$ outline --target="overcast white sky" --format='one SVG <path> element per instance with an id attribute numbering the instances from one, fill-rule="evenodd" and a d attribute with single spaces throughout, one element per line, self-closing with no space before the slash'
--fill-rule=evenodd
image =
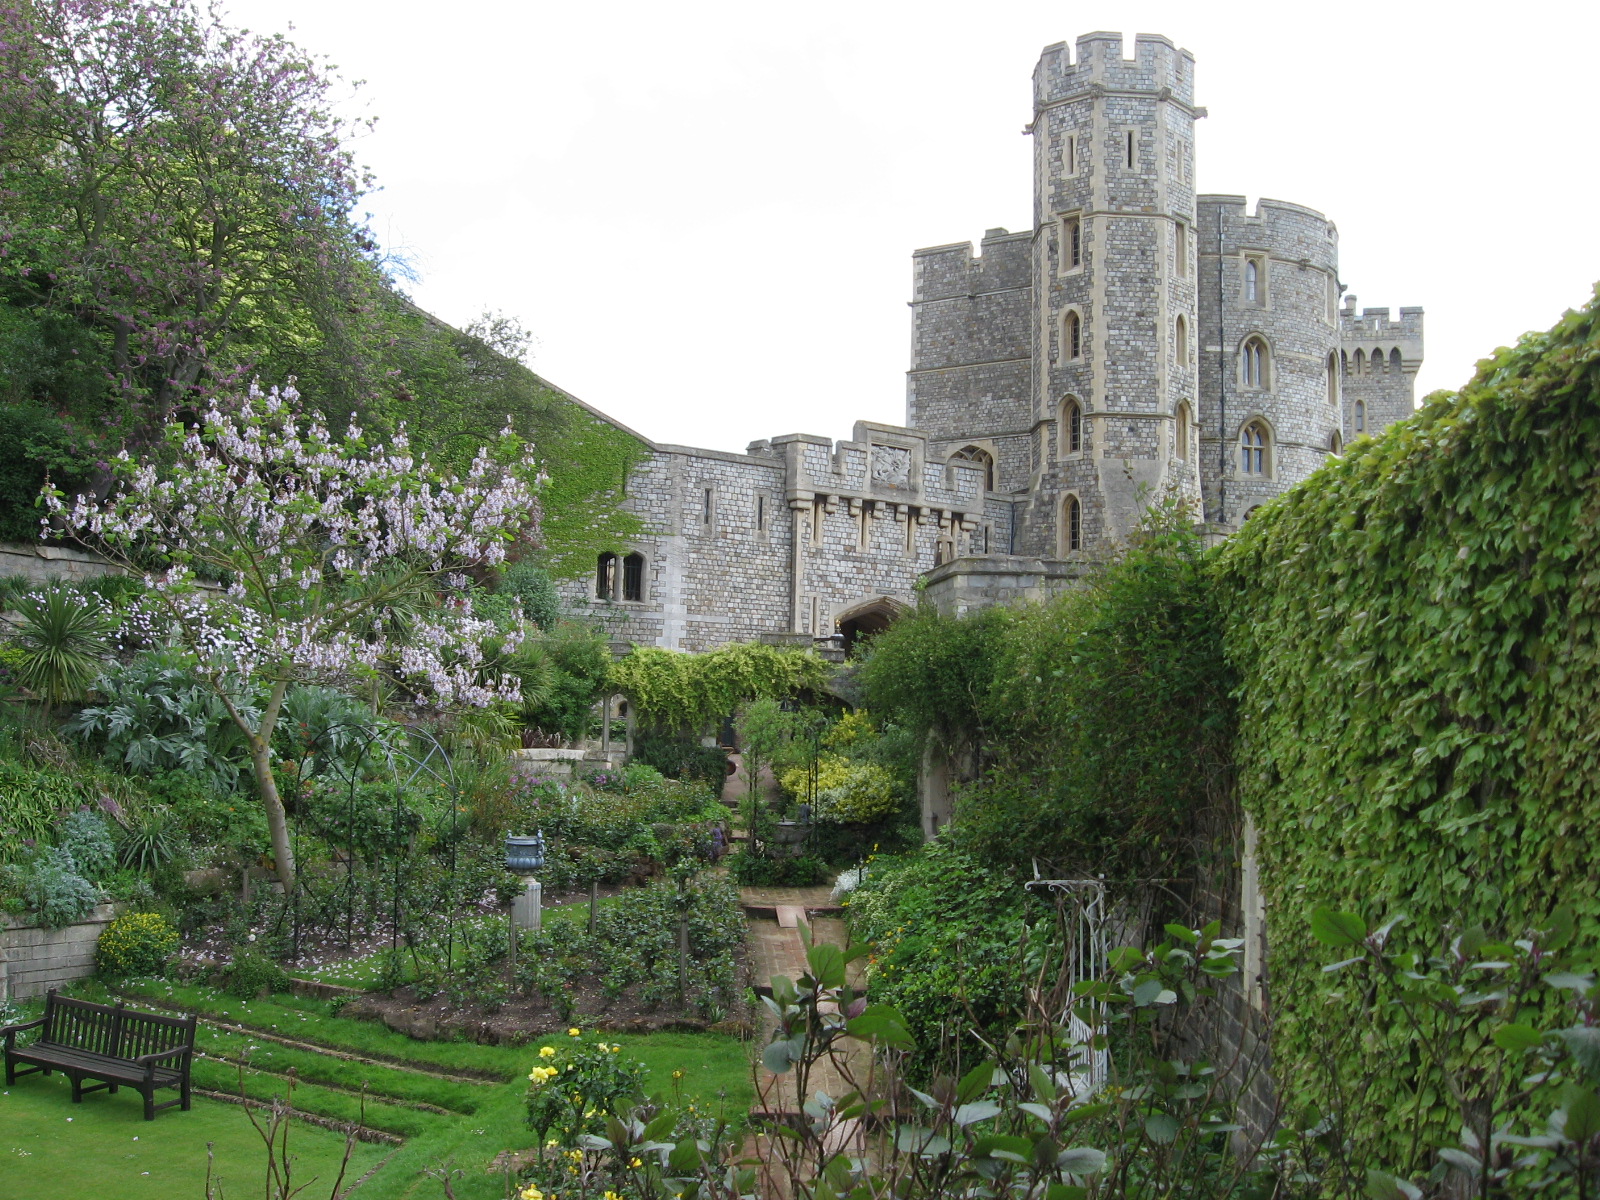
<path id="1" fill-rule="evenodd" d="M 1427 311 L 1427 353 L 1418 393 L 1463 383 L 1477 358 L 1584 301 L 1600 272 L 1600 159 L 1594 135 L 1600 4 L 1538 0 L 1516 5 L 1234 3 L 820 2 L 810 4 L 583 2 L 229 0 L 233 21 L 261 31 L 284 30 L 364 84 L 356 104 L 380 120 L 357 150 L 382 187 L 368 202 L 375 232 L 416 270 L 415 299 L 456 325 L 491 307 L 517 317 L 535 334 L 533 369 L 655 440 L 741 451 L 750 439 L 798 430 L 844 438 L 853 420 L 903 421 L 912 249 L 1029 227 L 1030 73 L 1042 46 L 1097 29 L 1162 33 L 1197 56 L 1199 190 L 1281 198 L 1325 211 L 1340 227 L 1341 276 L 1363 307 L 1422 305 Z"/>

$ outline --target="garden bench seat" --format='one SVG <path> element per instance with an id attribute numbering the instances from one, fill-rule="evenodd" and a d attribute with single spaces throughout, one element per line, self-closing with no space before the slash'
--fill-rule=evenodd
<path id="1" fill-rule="evenodd" d="M 63 997 L 53 989 L 47 993 L 44 1015 L 40 1019 L 0 1029 L 4 1044 L 6 1085 L 11 1086 L 19 1075 L 59 1071 L 71 1080 L 73 1103 L 81 1103 L 83 1093 L 105 1089 L 114 1094 L 124 1084 L 143 1095 L 145 1120 L 153 1120 L 156 1112 L 179 1104 L 185 1112 L 191 1108 L 190 1072 L 197 1018 L 165 1016 L 129 1010 L 121 1003 L 109 1006 Z M 179 1098 L 157 1105 L 153 1094 L 164 1087 L 178 1089 Z M 30 1043 L 17 1045 L 17 1035 L 32 1029 L 40 1030 Z M 98 1080 L 93 1086 L 84 1087 L 84 1079 Z"/>

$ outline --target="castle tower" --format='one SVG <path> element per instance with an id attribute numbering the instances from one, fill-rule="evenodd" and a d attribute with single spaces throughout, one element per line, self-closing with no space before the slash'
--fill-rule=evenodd
<path id="1" fill-rule="evenodd" d="M 1200 456 L 1206 521 L 1214 525 L 1235 529 L 1251 510 L 1305 478 L 1341 450 L 1344 440 L 1341 400 L 1336 227 L 1321 213 L 1298 205 L 1263 199 L 1251 215 L 1242 196 L 1204 195 L 1199 198 L 1200 378 Z"/>
<path id="2" fill-rule="evenodd" d="M 1347 294 L 1339 314 L 1340 353 L 1343 393 L 1341 399 L 1343 435 L 1347 442 L 1362 435 L 1375 435 L 1394 422 L 1410 415 L 1415 409 L 1414 383 L 1423 355 L 1423 309 L 1402 306 L 1398 322 L 1390 319 L 1388 308 L 1366 309 L 1356 315 L 1356 296 Z"/>
<path id="3" fill-rule="evenodd" d="M 1064 43 L 1045 48 L 1034 74 L 1034 235 L 1032 260 L 1034 473 L 1018 551 L 1041 556 L 1069 555 L 1130 531 L 1150 498 L 1173 486 L 1198 498 L 1194 428 L 1197 388 L 1194 354 L 1197 314 L 1195 246 L 1194 121 L 1205 113 L 1193 105 L 1194 58 L 1161 36 L 1138 35 L 1131 60 L 1124 58 L 1120 36 L 1094 32 L 1078 39 L 1075 57 Z"/>

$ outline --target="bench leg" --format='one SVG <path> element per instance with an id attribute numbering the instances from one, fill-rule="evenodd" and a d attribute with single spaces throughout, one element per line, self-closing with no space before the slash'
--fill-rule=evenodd
<path id="1" fill-rule="evenodd" d="M 7 1057 L 5 1063 L 5 1080 L 8 1087 L 15 1084 L 15 1063 L 11 1058 Z"/>
<path id="2" fill-rule="evenodd" d="M 71 1084 L 72 1090 L 71 1099 L 74 1104 L 82 1104 L 82 1077 L 74 1072 L 71 1076 Z"/>
<path id="3" fill-rule="evenodd" d="M 109 1093 L 114 1095 L 117 1094 L 120 1085 L 114 1082 L 107 1083 L 107 1089 Z"/>
<path id="4" fill-rule="evenodd" d="M 181 1098 L 181 1107 L 180 1111 L 190 1111 L 191 1107 L 191 1081 L 186 1073 L 182 1080 L 180 1092 Z"/>
<path id="5" fill-rule="evenodd" d="M 144 1119 L 147 1121 L 153 1121 L 155 1117 L 155 1109 L 152 1090 L 143 1091 L 144 1101 Z"/>

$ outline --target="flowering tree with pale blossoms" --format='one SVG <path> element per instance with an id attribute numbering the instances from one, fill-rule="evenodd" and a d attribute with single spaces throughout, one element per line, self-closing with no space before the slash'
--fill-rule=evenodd
<path id="1" fill-rule="evenodd" d="M 169 425 L 170 463 L 138 462 L 125 452 L 112 464 L 117 484 L 107 501 L 45 489 L 46 531 L 62 530 L 127 569 L 147 575 L 146 617 L 155 635 L 183 645 L 246 738 L 281 880 L 293 881 L 294 864 L 285 811 L 273 772 L 271 743 L 286 691 L 294 681 L 385 672 L 423 705 L 446 707 L 519 700 L 516 680 L 484 671 L 483 640 L 493 634 L 507 651 L 516 638 L 475 617 L 465 593 L 464 569 L 501 563 L 510 544 L 537 534 L 539 477 L 528 447 L 507 430 L 496 445 L 483 448 L 464 477 L 442 475 L 408 445 L 403 431 L 387 445 L 369 446 L 354 422 L 341 438 L 299 413 L 293 387 L 211 405 L 196 428 Z M 267 695 L 259 713 L 239 707 L 234 700 L 252 682 Z M 153 560 L 165 564 L 159 572 L 141 570 Z"/>

